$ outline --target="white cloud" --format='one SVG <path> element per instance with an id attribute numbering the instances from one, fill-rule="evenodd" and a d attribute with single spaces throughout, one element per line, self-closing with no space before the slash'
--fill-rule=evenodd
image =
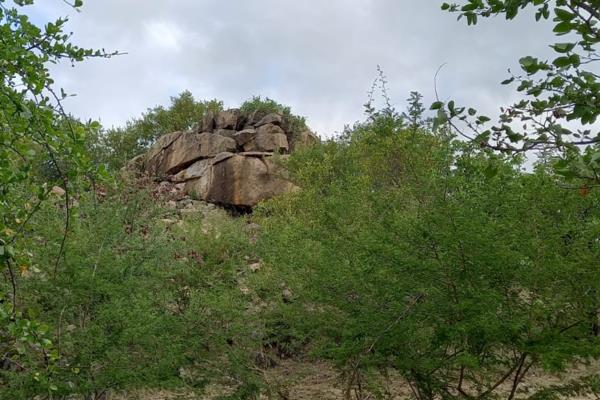
<path id="1" fill-rule="evenodd" d="M 167 50 L 173 50 L 177 51 L 181 50 L 182 41 L 184 34 L 177 26 L 172 23 L 163 21 L 149 21 L 143 23 L 145 34 L 149 47 L 157 46 L 158 47 Z"/>
<path id="2" fill-rule="evenodd" d="M 361 118 L 367 92 L 376 73 L 376 65 L 381 63 L 389 79 L 389 93 L 394 103 L 402 107 L 411 90 L 421 91 L 429 102 L 433 100 L 433 77 L 440 64 L 447 62 L 438 82 L 439 95 L 492 112 L 512 99 L 513 89 L 497 85 L 506 77 L 508 67 L 515 67 L 519 57 L 529 54 L 543 56 L 548 53 L 547 44 L 552 43 L 551 29 L 525 15 L 510 23 L 500 19 L 490 19 L 475 27 L 467 27 L 453 16 L 438 9 L 442 0 L 251 0 L 87 0 L 81 13 L 72 14 L 69 29 L 75 32 L 75 41 L 86 46 L 124 51 L 126 55 L 107 60 L 92 60 L 76 67 L 60 66 L 54 69 L 58 84 L 79 95 L 67 104 L 71 112 L 82 117 L 100 118 L 107 125 L 119 124 L 152 106 L 169 103 L 169 97 L 188 88 L 199 99 L 220 98 L 229 106 L 236 106 L 253 95 L 269 96 L 289 105 L 299 114 L 307 116 L 310 125 L 320 133 L 328 135 Z M 43 2 L 43 16 L 62 15 L 69 11 L 60 0 Z"/>

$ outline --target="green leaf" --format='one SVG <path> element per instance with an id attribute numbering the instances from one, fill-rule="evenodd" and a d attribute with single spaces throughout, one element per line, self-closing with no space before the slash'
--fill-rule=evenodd
<path id="1" fill-rule="evenodd" d="M 435 101 L 430 107 L 431 110 L 437 110 L 441 109 L 444 105 L 444 103 L 440 101 Z"/>
<path id="2" fill-rule="evenodd" d="M 566 53 L 570 51 L 574 48 L 576 44 L 574 43 L 557 43 L 551 46 L 556 52 L 561 53 Z"/>
<path id="3" fill-rule="evenodd" d="M 564 34 L 571 32 L 575 27 L 576 26 L 569 22 L 561 22 L 554 27 L 553 32 L 554 32 L 561 35 Z"/>
<path id="4" fill-rule="evenodd" d="M 554 11 L 557 18 L 557 20 L 565 21 L 569 21 L 573 20 L 576 16 L 577 15 L 564 9 L 559 8 L 555 8 Z"/>
<path id="5" fill-rule="evenodd" d="M 578 67 L 581 63 L 581 59 L 579 55 L 577 54 L 572 54 L 570 57 L 571 63 L 572 63 L 574 67 Z"/>
<path id="6" fill-rule="evenodd" d="M 559 68 L 564 68 L 569 66 L 572 65 L 572 61 L 570 57 L 566 56 L 557 58 L 553 61 L 553 65 Z"/>
<path id="7" fill-rule="evenodd" d="M 537 72 L 540 68 L 538 59 L 530 56 L 522 57 L 519 61 L 523 70 L 530 74 Z"/>
<path id="8" fill-rule="evenodd" d="M 465 12 L 466 11 L 473 11 L 477 9 L 478 7 L 478 5 L 476 3 L 472 2 L 472 3 L 465 5 L 461 8 L 461 11 Z"/>
<path id="9" fill-rule="evenodd" d="M 448 102 L 448 108 L 452 115 L 453 113 L 454 115 L 455 109 L 455 102 L 452 100 Z"/>
<path id="10" fill-rule="evenodd" d="M 511 20 L 515 18 L 518 14 L 518 10 L 519 12 L 518 6 L 507 6 L 506 13 L 506 18 L 507 20 Z"/>
<path id="11" fill-rule="evenodd" d="M 524 57 L 519 60 L 520 64 L 524 67 L 528 67 L 536 64 L 537 63 L 537 59 L 533 57 L 529 56 L 525 57 Z"/>

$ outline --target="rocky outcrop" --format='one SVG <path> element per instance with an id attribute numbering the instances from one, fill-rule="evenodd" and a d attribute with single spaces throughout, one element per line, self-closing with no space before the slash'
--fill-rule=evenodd
<path id="1" fill-rule="evenodd" d="M 165 143 L 161 142 L 157 150 L 154 146 L 150 152 L 151 157 L 148 157 L 145 164 L 147 170 L 156 176 L 159 177 L 175 174 L 191 165 L 197 160 L 214 157 L 221 152 L 230 151 L 235 151 L 237 146 L 235 140 L 216 134 L 206 132 L 199 134 L 192 132 L 187 132 L 174 135 L 166 142 L 170 144 L 165 147 Z"/>
<path id="2" fill-rule="evenodd" d="M 212 203 L 243 208 L 252 208 L 261 201 L 297 189 L 289 180 L 285 170 L 277 160 L 295 149 L 313 144 L 319 140 L 317 136 L 308 130 L 301 132 L 290 132 L 285 116 L 274 113 L 269 114 L 256 112 L 246 116 L 236 109 L 216 113 L 208 112 L 195 131 L 169 133 L 161 137 L 146 154 L 137 157 L 129 163 L 129 168 L 136 168 L 149 175 L 158 181 L 166 181 L 181 187 L 185 194 L 198 199 Z"/>

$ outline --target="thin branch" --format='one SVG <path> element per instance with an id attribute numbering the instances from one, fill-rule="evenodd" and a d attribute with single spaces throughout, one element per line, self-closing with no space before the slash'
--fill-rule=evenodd
<path id="1" fill-rule="evenodd" d="M 7 258 L 6 264 L 8 268 L 9 273 L 12 292 L 12 308 L 11 315 L 13 319 L 16 317 L 16 313 L 17 293 L 17 288 L 16 277 L 13 269 L 11 260 Z"/>
<path id="2" fill-rule="evenodd" d="M 67 239 L 70 221 L 70 198 L 68 185 L 68 181 L 65 177 L 65 201 L 66 213 L 64 229 L 63 235 L 60 246 L 59 253 L 55 261 L 53 272 L 53 278 L 56 279 L 58 268 L 60 261 L 63 256 Z"/>
<path id="3" fill-rule="evenodd" d="M 532 362 L 524 371 L 523 368 L 527 357 L 527 353 L 523 353 L 519 361 L 517 370 L 514 377 L 512 386 L 511 391 L 509 395 L 507 400 L 512 400 L 514 397 L 516 393 L 517 388 L 521 381 L 524 375 L 532 364 Z M 520 372 L 523 370 L 523 373 Z"/>
<path id="4" fill-rule="evenodd" d="M 477 397 L 482 399 L 485 398 L 491 393 L 508 379 L 513 373 L 518 366 L 520 364 L 516 363 L 518 364 L 513 365 L 501 378 L 484 392 Z"/>

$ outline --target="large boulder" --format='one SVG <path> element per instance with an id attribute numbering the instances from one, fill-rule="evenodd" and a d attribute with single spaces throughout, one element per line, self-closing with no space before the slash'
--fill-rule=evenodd
<path id="1" fill-rule="evenodd" d="M 184 174 L 184 170 L 174 178 L 177 179 L 185 179 L 185 186 L 184 191 L 195 198 L 198 199 L 206 200 L 212 181 L 212 167 L 214 163 L 217 163 L 234 156 L 234 153 L 228 152 L 221 152 L 214 158 L 202 160 L 194 164 L 185 171 L 192 170 Z"/>
<path id="2" fill-rule="evenodd" d="M 269 124 L 273 124 L 278 126 L 282 126 L 284 122 L 284 119 L 282 115 L 277 113 L 270 113 L 265 116 L 256 123 L 255 126 L 258 127 Z"/>
<path id="3" fill-rule="evenodd" d="M 210 181 L 205 189 L 206 193 L 205 200 L 214 203 L 231 205 L 241 207 L 253 207 L 261 201 L 294 190 L 295 186 L 285 178 L 285 171 L 268 157 L 263 154 L 250 155 L 242 154 L 229 155 L 213 163 Z"/>
<path id="4" fill-rule="evenodd" d="M 181 171 L 171 178 L 171 182 L 180 183 L 185 182 L 203 177 L 210 173 L 210 169 L 212 165 L 212 159 L 203 159 L 196 162 L 187 168 Z"/>
<path id="5" fill-rule="evenodd" d="M 254 139 L 256 135 L 256 130 L 252 128 L 248 128 L 243 130 L 236 133 L 233 137 L 239 147 L 242 147 L 247 143 Z"/>
<path id="6" fill-rule="evenodd" d="M 231 110 L 221 111 L 216 118 L 216 129 L 230 129 L 234 130 L 237 129 L 238 125 L 241 115 L 240 110 L 236 109 L 229 109 Z"/>
<path id="7" fill-rule="evenodd" d="M 145 156 L 146 161 L 150 161 L 154 159 L 159 155 L 165 150 L 172 145 L 172 143 L 178 139 L 184 133 L 180 131 L 169 133 L 162 136 L 158 139 L 148 151 Z"/>
<path id="8" fill-rule="evenodd" d="M 233 151 L 237 148 L 235 140 L 207 132 L 199 134 L 191 132 L 180 133 L 166 148 L 164 142 L 158 143 L 158 148 L 153 147 L 150 151 L 152 157 L 147 159 L 146 164 L 146 169 L 158 177 L 175 174 L 186 168 L 199 159 L 213 157 L 219 153 L 226 151 Z"/>
<path id="9" fill-rule="evenodd" d="M 207 111 L 204 115 L 204 116 L 201 123 L 199 132 L 211 132 L 215 129 L 216 123 L 216 117 L 214 112 L 212 111 Z"/>
<path id="10" fill-rule="evenodd" d="M 285 131 L 279 126 L 272 124 L 269 124 L 258 127 L 256 131 L 256 134 L 253 139 L 245 143 L 243 146 L 244 151 L 282 152 L 286 152 L 289 150 L 289 146 Z"/>
<path id="11" fill-rule="evenodd" d="M 188 180 L 185 184 L 184 191 L 195 199 L 204 200 L 206 199 L 209 190 L 212 171 L 212 160 L 208 160 L 210 164 L 204 175 L 199 176 L 192 180 Z"/>
<path id="12" fill-rule="evenodd" d="M 264 111 L 260 110 L 255 110 L 249 114 L 247 119 L 245 122 L 245 128 L 254 128 L 268 113 Z"/>
<path id="13" fill-rule="evenodd" d="M 234 129 L 215 129 L 214 132 L 215 134 L 226 137 L 233 138 L 233 136 L 238 132 Z"/>

